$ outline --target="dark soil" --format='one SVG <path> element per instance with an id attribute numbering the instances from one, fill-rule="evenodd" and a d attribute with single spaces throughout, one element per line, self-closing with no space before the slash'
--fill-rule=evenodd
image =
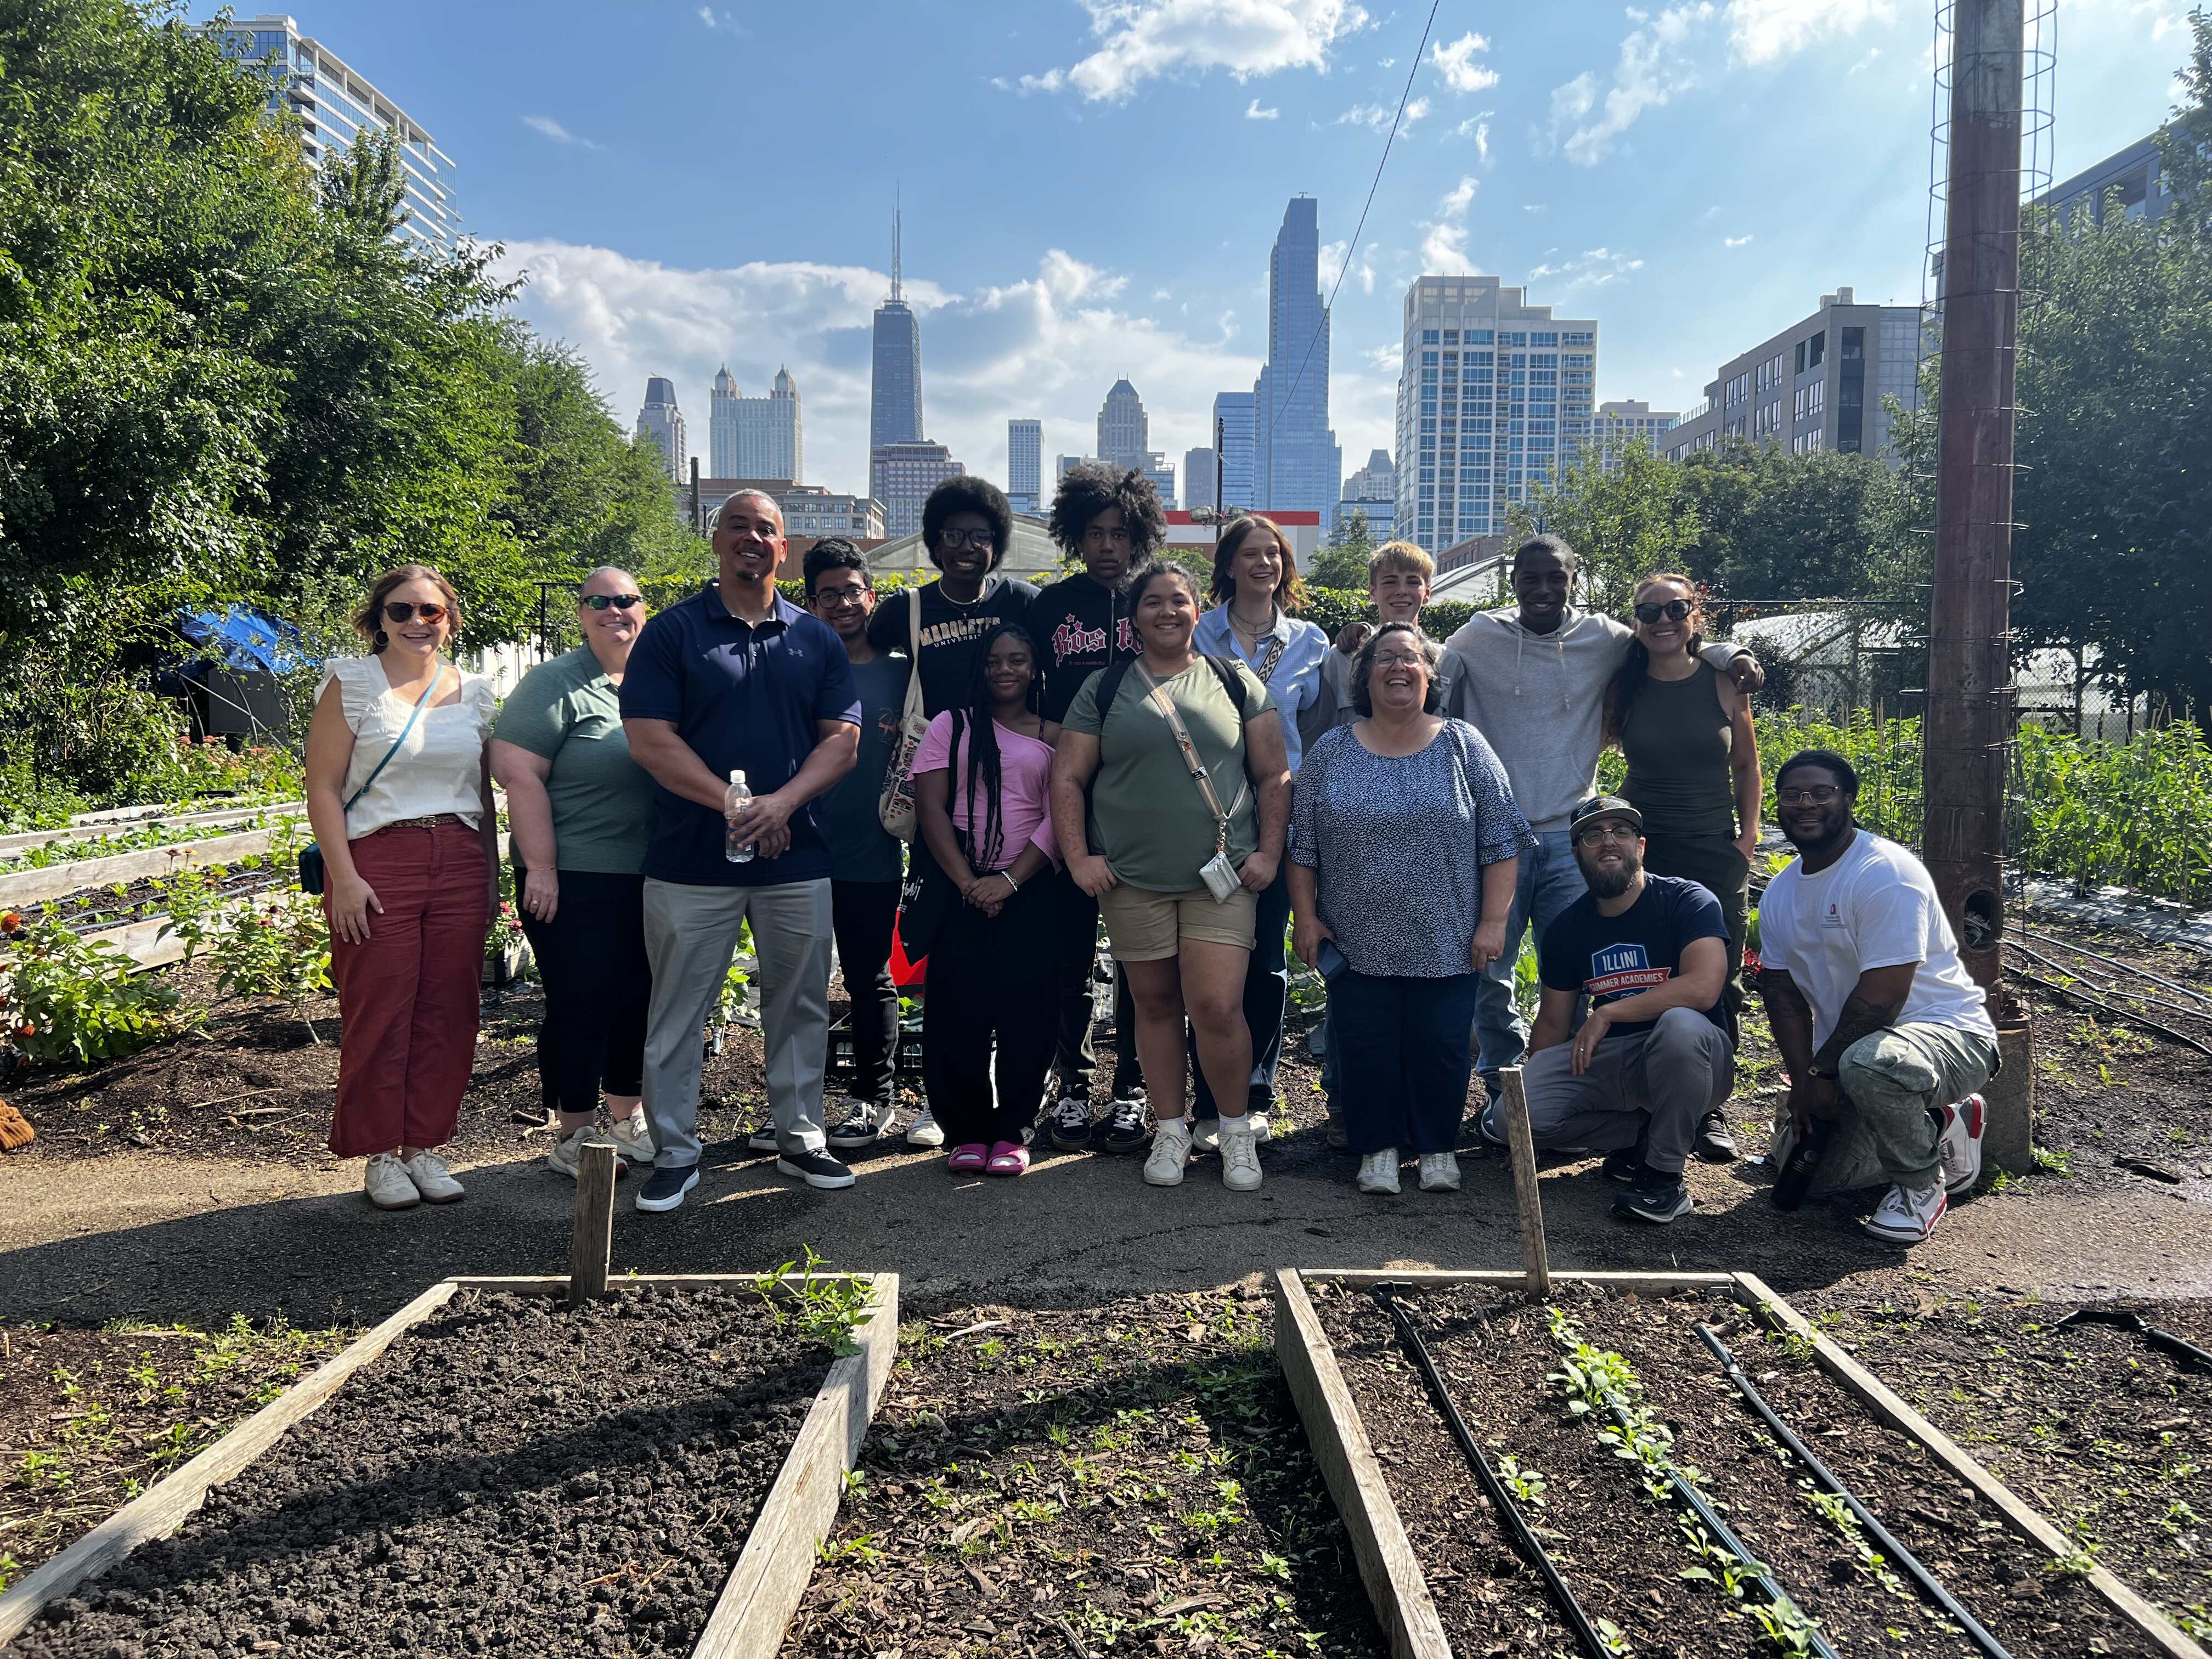
<path id="1" fill-rule="evenodd" d="M 2186 1369 L 2130 1332 L 2097 1323 L 2057 1328 L 2073 1304 L 1980 1305 L 1969 1302 L 1925 1313 L 1889 1308 L 1832 1314 L 1820 1322 L 1897 1391 L 2106 1565 L 2202 1642 L 2212 1633 L 2212 1376 Z M 2203 1346 L 2212 1346 L 2212 1307 L 2203 1304 L 2129 1304 L 2149 1322 Z"/>
<path id="2" fill-rule="evenodd" d="M 82 934 L 162 915 L 167 902 L 162 879 L 143 878 L 122 886 L 99 886 L 21 908 L 27 920 L 47 915 L 69 924 L 72 930 Z M 224 868 L 219 878 L 212 867 L 205 870 L 207 897 L 211 901 L 228 901 L 275 888 L 291 878 L 289 872 L 265 866 L 265 855 L 252 855 L 250 859 Z"/>
<path id="3" fill-rule="evenodd" d="M 750 1291 L 649 1290 L 626 1293 L 572 1312 L 550 1299 L 462 1292 L 228 1485 L 173 1538 L 143 1546 L 110 1573 L 52 1607 L 16 1640 L 10 1654 L 122 1659 L 252 1650 L 336 1656 L 376 1648 L 434 1654 L 688 1654 L 737 1559 L 830 1360 L 827 1348 L 781 1334 Z"/>
<path id="4" fill-rule="evenodd" d="M 1411 1305 L 1456 1401 L 1496 1459 L 1509 1455 L 1547 1483 L 1529 1516 L 1588 1613 L 1614 1623 L 1637 1653 L 1747 1656 L 1772 1651 L 1741 1607 L 1760 1598 L 1748 1584 L 1739 1604 L 1716 1581 L 1680 1576 L 1699 1565 L 1673 1503 L 1647 1498 L 1638 1466 L 1595 1438 L 1600 1422 L 1571 1415 L 1564 1393 L 1545 1379 L 1568 1356 L 1550 1334 L 1546 1315 L 1486 1290 L 1422 1292 Z M 1643 1400 L 1672 1433 L 1674 1461 L 1699 1473 L 1705 1493 L 1796 1603 L 1840 1652 L 1969 1656 L 1975 1650 L 1884 1564 L 1868 1560 L 1850 1533 L 1824 1520 L 1798 1485 L 1807 1476 L 1769 1441 L 1693 1334 L 1699 1319 L 1716 1326 L 1754 1373 L 1766 1368 L 1760 1339 L 1731 1300 L 1720 1297 L 1653 1301 L 1575 1288 L 1555 1298 L 1593 1349 L 1622 1353 L 1644 1386 Z M 1573 1643 L 1534 1571 L 1519 1561 L 1382 1311 L 1364 1292 L 1328 1295 L 1317 1302 L 1449 1632 L 1464 1652 L 1551 1653 Z M 2076 1579 L 2045 1573 L 2040 1553 L 2016 1539 L 1905 1438 L 1881 1428 L 1808 1365 L 1791 1374 L 1808 1396 L 1783 1411 L 1868 1504 L 2017 1655 L 2147 1654 L 2154 1651 Z M 1961 1551 L 1949 1528 L 1966 1528 L 1975 1547 Z"/>
<path id="5" fill-rule="evenodd" d="M 269 1401 L 345 1340 L 344 1334 L 255 1329 L 240 1318 L 219 1334 L 152 1327 L 100 1331 L 24 1325 L 0 1326 L 0 1588 L 71 1544 L 116 1508 L 214 1441 L 236 1419 Z"/>
<path id="6" fill-rule="evenodd" d="M 1352 1659 L 1385 1653 L 1340 1525 L 1308 1451 L 1267 1340 L 1269 1308 L 1255 1280 L 1225 1293 L 1126 1298 L 1075 1311 L 963 1309 L 911 1329 L 860 1459 L 865 1484 L 849 1496 L 782 1651 L 792 1659 L 938 1659 L 941 1656 L 1118 1656 L 1198 1653 L 1243 1659 L 1290 1653 Z"/>

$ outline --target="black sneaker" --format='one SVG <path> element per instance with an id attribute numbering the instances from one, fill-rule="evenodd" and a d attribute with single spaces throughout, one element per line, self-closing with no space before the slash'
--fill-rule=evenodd
<path id="1" fill-rule="evenodd" d="M 1050 1141 L 1056 1149 L 1068 1152 L 1088 1150 L 1092 1140 L 1092 1120 L 1089 1099 L 1069 1096 L 1060 1100 L 1050 1117 Z"/>
<path id="2" fill-rule="evenodd" d="M 1737 1160 L 1738 1152 L 1723 1113 L 1717 1109 L 1706 1113 L 1698 1125 L 1693 1143 L 1695 1153 L 1703 1162 L 1725 1164 Z"/>
<path id="3" fill-rule="evenodd" d="M 822 1189 L 837 1189 L 854 1186 L 856 1178 L 850 1168 L 824 1151 L 779 1154 L 776 1164 L 777 1173 L 802 1179 L 810 1186 Z"/>
<path id="4" fill-rule="evenodd" d="M 686 1194 L 697 1184 L 700 1177 L 696 1165 L 676 1167 L 655 1167 L 636 1195 L 635 1208 L 645 1212 L 664 1212 L 681 1207 Z"/>
<path id="5" fill-rule="evenodd" d="M 1510 1150 L 1510 1143 L 1502 1127 L 1496 1121 L 1497 1101 L 1493 1097 L 1478 1115 L 1478 1128 L 1480 1139 L 1486 1146 L 1502 1151 Z"/>
<path id="6" fill-rule="evenodd" d="M 1113 1101 L 1107 1121 L 1092 1133 L 1091 1143 L 1098 1151 L 1109 1152 L 1132 1152 L 1148 1147 L 1152 1135 L 1146 1124 L 1146 1105 L 1142 1099 L 1124 1098 Z"/>
<path id="7" fill-rule="evenodd" d="M 1636 1146 L 1609 1152 L 1601 1162 L 1601 1170 L 1605 1177 L 1614 1183 L 1632 1187 L 1647 1184 L 1660 1177 L 1645 1164 L 1643 1146 L 1640 1143 Z"/>
<path id="8" fill-rule="evenodd" d="M 857 1149 L 872 1145 L 893 1120 L 895 1108 L 890 1104 L 865 1102 L 856 1098 L 848 1100 L 844 1115 L 828 1132 L 826 1138 L 830 1146 L 843 1149 Z"/>
<path id="9" fill-rule="evenodd" d="M 1679 1178 L 1652 1170 L 1646 1183 L 1629 1188 L 1617 1194 L 1613 1206 L 1614 1213 L 1623 1218 L 1664 1226 L 1695 1208 L 1694 1201 Z"/>

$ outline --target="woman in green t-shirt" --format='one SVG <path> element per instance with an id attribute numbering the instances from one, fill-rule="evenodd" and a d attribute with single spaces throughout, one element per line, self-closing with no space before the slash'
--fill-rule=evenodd
<path id="1" fill-rule="evenodd" d="M 619 708 L 619 691 L 630 651 L 648 613 L 635 578 L 617 568 L 599 568 L 581 583 L 577 615 L 586 644 L 532 670 L 505 701 L 491 743 L 492 771 L 506 792 L 522 927 L 532 945 L 545 998 L 536 1052 L 545 1105 L 560 1126 L 548 1164 L 574 1180 L 582 1147 L 595 1139 L 612 1143 L 623 1158 L 650 1165 L 654 1152 L 641 1104 L 642 1053 L 652 979 L 643 935 L 642 863 L 656 809 L 650 777 L 631 759 Z M 603 1093 L 609 1128 L 597 1129 Z"/>
<path id="2" fill-rule="evenodd" d="M 1126 969 L 1135 1011 L 1138 1048 L 1158 1124 L 1144 1175 L 1152 1185 L 1178 1184 L 1190 1153 L 1191 1134 L 1184 1114 L 1184 1018 L 1194 1031 L 1200 1064 L 1222 1109 L 1219 1141 L 1224 1185 L 1245 1192 L 1261 1184 L 1253 1127 L 1242 1109 L 1251 1070 L 1251 1038 L 1243 1014 L 1243 988 L 1254 941 L 1255 895 L 1270 886 L 1280 862 L 1289 806 L 1288 770 L 1280 720 L 1263 684 L 1238 660 L 1200 657 L 1191 644 L 1201 606 L 1194 577 L 1177 564 L 1157 564 L 1134 573 L 1128 599 L 1142 652 L 1135 660 L 1093 673 L 1066 712 L 1051 781 L 1054 826 L 1072 878 L 1099 902 L 1115 957 Z"/>

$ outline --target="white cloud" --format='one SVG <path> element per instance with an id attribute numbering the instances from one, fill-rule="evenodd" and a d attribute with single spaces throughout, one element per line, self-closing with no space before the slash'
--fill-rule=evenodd
<path id="1" fill-rule="evenodd" d="M 1734 249 L 1750 244 L 1754 239 L 1753 234 L 1748 233 L 1740 237 L 1723 237 L 1724 246 L 1729 249 Z"/>
<path id="2" fill-rule="evenodd" d="M 1422 222 L 1425 234 L 1419 252 L 1425 274 L 1452 276 L 1471 274 L 1475 270 L 1468 253 L 1469 210 L 1479 185 L 1473 176 L 1465 176 L 1439 200 L 1436 219 Z"/>
<path id="3" fill-rule="evenodd" d="M 711 31 L 726 33 L 741 36 L 748 35 L 750 32 L 726 10 L 718 13 L 712 6 L 700 4 L 695 14 L 706 28 Z"/>
<path id="4" fill-rule="evenodd" d="M 1332 125 L 1361 125 L 1378 133 L 1389 132 L 1398 108 L 1394 105 L 1355 105 L 1338 115 Z M 1431 110 L 1431 101 L 1425 98 L 1415 98 L 1407 102 L 1396 128 L 1401 137 L 1410 133 L 1414 125 Z"/>
<path id="5" fill-rule="evenodd" d="M 603 148 L 599 143 L 574 134 L 557 120 L 544 115 L 529 115 L 521 118 L 524 125 L 558 143 L 577 145 L 588 149 L 598 150 Z"/>
<path id="6" fill-rule="evenodd" d="M 1649 108 L 1663 105 L 1696 82 L 1696 72 L 1686 49 L 1692 35 L 1717 15 L 1711 0 L 1694 0 L 1651 16 L 1632 11 L 1638 24 L 1621 42 L 1612 84 L 1601 99 L 1595 76 L 1588 70 L 1554 89 L 1551 100 L 1550 137 L 1576 165 L 1594 166 L 1611 154 L 1619 138 Z"/>
<path id="7" fill-rule="evenodd" d="M 1274 120 L 1279 118 L 1280 111 L 1279 106 L 1262 108 L 1255 96 L 1249 105 L 1244 116 L 1249 120 Z"/>
<path id="8" fill-rule="evenodd" d="M 1370 242 L 1357 254 L 1352 256 L 1347 241 L 1340 240 L 1323 243 L 1318 250 L 1318 283 L 1324 296 L 1334 290 L 1340 277 L 1357 281 L 1362 294 L 1373 294 L 1376 273 L 1373 261 L 1380 244 Z"/>
<path id="9" fill-rule="evenodd" d="M 1485 37 L 1471 32 L 1449 43 L 1439 42 L 1431 46 L 1431 60 L 1441 72 L 1448 87 L 1457 94 L 1474 94 L 1498 84 L 1500 76 L 1486 64 L 1474 62 L 1475 54 L 1487 52 L 1490 43 Z"/>
<path id="10" fill-rule="evenodd" d="M 1557 264 L 1540 264 L 1529 270 L 1527 280 L 1531 286 L 1545 281 L 1554 292 L 1588 287 L 1604 287 L 1622 280 L 1643 268 L 1645 261 L 1619 254 L 1601 246 Z"/>
<path id="11" fill-rule="evenodd" d="M 1495 111 L 1484 111 L 1480 114 L 1463 119 L 1454 130 L 1453 137 L 1462 138 L 1472 138 L 1477 147 L 1479 161 L 1486 167 L 1490 163 L 1490 120 Z"/>
<path id="12" fill-rule="evenodd" d="M 1020 77 L 1017 89 L 1025 94 L 1073 90 L 1089 102 L 1126 100 L 1145 81 L 1172 74 L 1225 70 L 1239 81 L 1292 69 L 1327 70 L 1331 46 L 1368 25 L 1368 14 L 1351 0 L 1083 0 L 1098 48 L 1072 65 Z"/>
<path id="13" fill-rule="evenodd" d="M 1739 59 L 1752 65 L 1771 63 L 1833 38 L 1850 35 L 1869 26 L 1892 22 L 1897 15 L 1896 0 L 1729 0 L 1726 13 L 1731 50 Z"/>

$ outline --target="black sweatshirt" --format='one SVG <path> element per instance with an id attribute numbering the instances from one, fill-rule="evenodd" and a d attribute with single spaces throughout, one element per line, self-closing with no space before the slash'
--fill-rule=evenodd
<path id="1" fill-rule="evenodd" d="M 1040 652 L 1045 678 L 1041 714 L 1046 721 L 1060 723 L 1089 676 L 1115 660 L 1133 659 L 1139 653 L 1127 592 L 1109 589 L 1085 573 L 1079 573 L 1043 587 L 1030 607 L 1027 624 Z"/>
<path id="2" fill-rule="evenodd" d="M 1027 581 L 994 575 L 987 578 L 976 601 L 959 605 L 943 595 L 940 580 L 921 586 L 919 673 L 926 714 L 932 718 L 950 708 L 966 707 L 969 702 L 981 639 L 1002 623 L 1026 623 L 1038 590 Z M 866 631 L 869 643 L 879 651 L 910 649 L 909 598 L 904 590 L 878 603 Z"/>

